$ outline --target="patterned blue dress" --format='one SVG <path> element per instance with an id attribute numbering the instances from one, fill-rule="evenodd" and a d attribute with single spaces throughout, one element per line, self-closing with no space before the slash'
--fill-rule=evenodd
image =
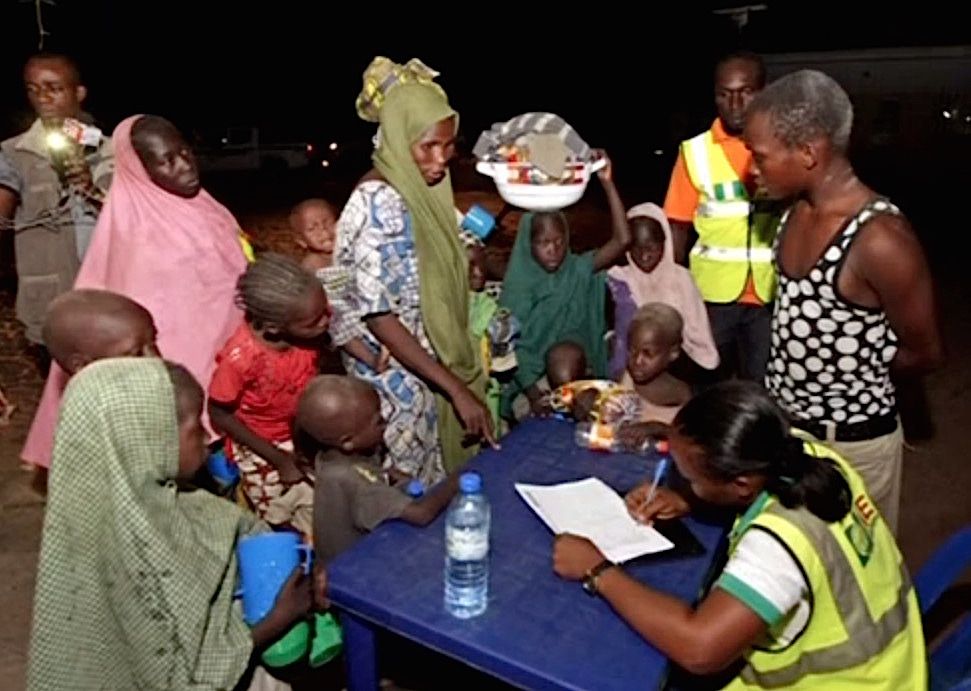
<path id="1" fill-rule="evenodd" d="M 420 307 L 418 263 L 410 217 L 403 199 L 393 187 L 382 181 L 365 181 L 356 188 L 342 211 L 337 228 L 336 264 L 353 275 L 350 294 L 344 297 L 350 313 L 343 318 L 364 319 L 372 315 L 393 313 L 428 354 L 436 357 L 424 328 Z M 381 398 L 382 415 L 387 423 L 384 437 L 390 466 L 429 483 L 445 477 L 438 433 L 434 395 L 425 383 L 393 358 L 385 371 L 379 374 L 357 359 L 344 358 L 349 372 L 375 386 Z M 375 353 L 380 351 L 380 342 L 365 328 L 359 336 Z"/>

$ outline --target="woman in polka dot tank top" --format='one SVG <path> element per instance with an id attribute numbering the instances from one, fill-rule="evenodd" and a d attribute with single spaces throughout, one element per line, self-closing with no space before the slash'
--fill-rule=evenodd
<path id="1" fill-rule="evenodd" d="M 744 139 L 752 152 L 756 178 L 770 198 L 794 200 L 775 242 L 774 258 L 780 281 L 772 323 L 771 350 L 765 386 L 792 418 L 794 425 L 836 448 L 859 471 L 884 520 L 895 531 L 900 492 L 903 441 L 890 374 L 922 372 L 939 364 L 941 351 L 931 276 L 918 240 L 898 209 L 859 181 L 846 155 L 854 112 L 848 96 L 833 79 L 819 71 L 803 70 L 779 79 L 757 95 L 747 111 Z"/>
<path id="2" fill-rule="evenodd" d="M 894 389 L 889 376 L 890 363 L 896 353 L 897 338 L 883 309 L 864 307 L 848 302 L 837 293 L 836 280 L 848 251 L 860 228 L 877 213 L 900 214 L 899 210 L 887 201 L 879 199 L 868 205 L 848 223 L 805 277 L 798 279 L 789 276 L 778 262 L 778 237 L 774 251 L 779 279 L 779 289 L 774 312 L 769 365 L 765 385 L 796 420 L 852 424 L 895 415 Z M 788 219 L 788 212 L 782 219 L 783 229 Z"/>

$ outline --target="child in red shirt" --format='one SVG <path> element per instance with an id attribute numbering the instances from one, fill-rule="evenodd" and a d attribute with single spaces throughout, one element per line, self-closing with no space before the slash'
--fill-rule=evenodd
<path id="1" fill-rule="evenodd" d="M 283 496 L 289 488 L 308 480 L 307 470 L 293 452 L 292 426 L 299 397 L 308 382 L 316 375 L 320 340 L 326 331 L 331 313 L 325 292 L 318 281 L 291 259 L 276 254 L 264 254 L 248 267 L 237 283 L 237 301 L 247 318 L 217 355 L 217 365 L 209 389 L 209 414 L 214 427 L 226 435 L 229 454 L 239 466 L 243 491 L 258 515 L 272 523 L 290 522 L 285 511 L 273 510 L 274 503 L 292 506 Z"/>

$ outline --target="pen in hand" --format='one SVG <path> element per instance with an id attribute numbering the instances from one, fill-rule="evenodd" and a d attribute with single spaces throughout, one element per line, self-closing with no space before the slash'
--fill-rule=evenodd
<path id="1" fill-rule="evenodd" d="M 638 512 L 646 508 L 651 503 L 655 496 L 658 488 L 667 470 L 670 460 L 667 456 L 661 458 L 656 467 L 651 487 L 645 500 L 639 505 Z"/>

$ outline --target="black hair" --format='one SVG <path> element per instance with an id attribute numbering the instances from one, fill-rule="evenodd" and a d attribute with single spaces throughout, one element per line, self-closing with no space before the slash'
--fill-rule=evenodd
<path id="1" fill-rule="evenodd" d="M 309 198 L 296 203 L 289 213 L 288 218 L 292 220 L 296 216 L 300 214 L 305 208 L 315 205 L 320 205 L 328 209 L 334 215 L 335 219 L 340 215 L 340 210 L 332 203 L 328 200 L 323 198 Z"/>
<path id="2" fill-rule="evenodd" d="M 558 222 L 564 233 L 567 233 L 569 226 L 565 214 L 561 211 L 546 211 L 534 213 L 530 223 L 530 239 L 533 240 L 540 229 L 553 222 Z"/>
<path id="3" fill-rule="evenodd" d="M 747 50 L 737 50 L 723 56 L 716 64 L 714 72 L 714 79 L 717 83 L 717 76 L 722 67 L 728 63 L 734 61 L 742 61 L 751 63 L 757 68 L 757 84 L 760 89 L 764 87 L 767 81 L 767 75 L 765 65 L 762 57 L 757 53 Z"/>
<path id="4" fill-rule="evenodd" d="M 660 222 L 656 219 L 649 216 L 634 216 L 629 219 L 629 222 L 632 234 L 632 244 L 637 244 L 636 237 L 638 226 L 645 228 L 647 232 L 647 238 L 652 245 L 663 246 L 666 240 L 666 236 L 663 228 Z"/>
<path id="5" fill-rule="evenodd" d="M 201 386 L 191 373 L 182 365 L 168 361 L 163 361 L 174 390 L 177 418 L 180 423 L 190 415 L 197 415 L 201 410 L 204 398 L 204 393 Z"/>
<path id="6" fill-rule="evenodd" d="M 746 474 L 760 474 L 766 476 L 766 487 L 787 508 L 805 507 L 823 521 L 832 522 L 842 519 L 850 509 L 851 495 L 847 481 L 832 462 L 805 454 L 802 441 L 789 434 L 789 422 L 782 410 L 773 402 L 764 388 L 753 382 L 731 381 L 718 384 L 697 395 L 680 410 L 673 423 L 680 434 L 688 438 L 703 449 L 709 476 L 727 481 Z"/>
<path id="7" fill-rule="evenodd" d="M 551 387 L 556 388 L 568 382 L 584 378 L 587 370 L 587 361 L 584 349 L 580 344 L 572 341 L 561 341 L 552 346 L 547 352 L 545 359 L 547 378 Z"/>
<path id="8" fill-rule="evenodd" d="M 684 325 L 683 318 L 678 310 L 668 304 L 656 302 L 651 302 L 643 305 L 637 309 L 629 324 L 628 337 L 628 342 L 630 342 L 637 330 L 646 327 L 652 329 L 662 343 L 672 346 L 680 346 L 683 341 L 683 331 Z"/>
<path id="9" fill-rule="evenodd" d="M 146 140 L 150 135 L 158 135 L 163 136 L 171 134 L 182 136 L 177 127 L 170 121 L 163 117 L 155 115 L 144 115 L 135 121 L 131 129 L 131 139 L 132 145 L 141 158 L 145 152 L 147 143 Z"/>
<path id="10" fill-rule="evenodd" d="M 283 255 L 272 253 L 263 253 L 254 263 L 250 264 L 237 281 L 236 304 L 245 311 L 247 320 L 258 328 L 269 326 L 279 327 L 284 325 L 291 316 L 295 307 L 311 290 L 321 288 L 318 279 L 304 269 L 294 260 Z"/>
<path id="11" fill-rule="evenodd" d="M 31 55 L 24 64 L 26 66 L 33 62 L 40 61 L 57 61 L 63 63 L 67 69 L 75 85 L 82 85 L 81 72 L 78 63 L 73 57 L 66 54 L 57 52 L 42 51 Z"/>
<path id="12" fill-rule="evenodd" d="M 774 135 L 790 149 L 819 137 L 824 137 L 840 152 L 845 152 L 849 145 L 854 114 L 851 100 L 843 88 L 831 76 L 816 70 L 799 70 L 775 81 L 754 97 L 748 109 L 748 114 L 760 112 L 768 115 Z"/>

